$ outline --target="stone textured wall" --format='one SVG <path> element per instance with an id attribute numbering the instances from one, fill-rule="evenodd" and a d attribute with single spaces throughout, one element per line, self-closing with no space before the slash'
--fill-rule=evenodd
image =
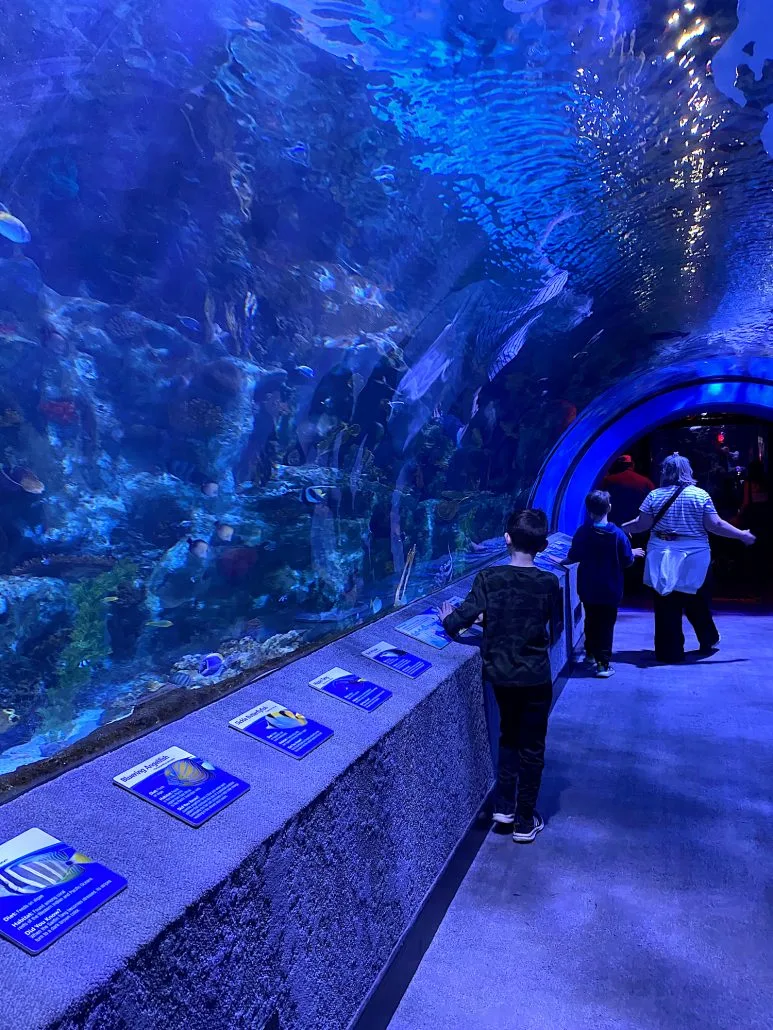
<path id="1" fill-rule="evenodd" d="M 158 1027 L 261 1030 L 268 1021 L 284 1030 L 341 1030 L 350 1022 L 484 798 L 492 777 L 477 661 L 470 658 L 359 759 L 343 771 L 316 800 L 289 821 L 223 881 L 194 904 L 91 995 L 78 1002 L 55 1024 L 56 1030 L 153 1030 Z"/>

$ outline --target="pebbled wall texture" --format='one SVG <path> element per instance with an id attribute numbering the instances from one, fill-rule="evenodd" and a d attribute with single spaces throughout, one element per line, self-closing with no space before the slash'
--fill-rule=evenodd
<path id="1" fill-rule="evenodd" d="M 349 1023 L 483 799 L 490 784 L 491 769 L 485 760 L 487 743 L 476 663 L 471 661 L 446 680 L 370 750 L 346 770 L 307 808 L 300 812 L 122 968 L 93 996 L 83 999 L 53 1025 L 59 1030 L 156 1030 L 160 1026 L 198 1028 L 264 1028 L 276 1011 L 281 1030 L 339 1030 Z"/>
<path id="2" fill-rule="evenodd" d="M 476 649 L 456 644 L 437 653 L 395 632 L 394 625 L 414 612 L 410 607 L 298 661 L 220 701 L 33 790 L 0 808 L 0 840 L 38 825 L 126 876 L 130 887 L 35 959 L 0 940 L 1 1030 L 183 1030 L 344 1030 L 350 1023 L 487 794 L 493 776 Z M 114 774 L 176 743 L 247 779 L 252 790 L 197 831 L 111 784 Z M 333 727 L 334 737 L 301 761 L 295 761 L 227 727 L 228 719 L 269 698 Z M 365 713 L 309 689 L 308 680 L 335 665 L 376 680 L 395 693 L 377 712 Z M 376 666 L 360 652 L 382 638 L 430 659 L 434 667 L 416 681 Z"/>

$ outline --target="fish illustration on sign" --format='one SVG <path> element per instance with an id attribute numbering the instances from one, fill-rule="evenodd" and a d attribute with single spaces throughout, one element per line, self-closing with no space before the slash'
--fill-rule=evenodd
<path id="1" fill-rule="evenodd" d="M 89 861 L 84 855 L 76 854 L 69 858 L 67 851 L 61 850 L 53 850 L 27 856 L 21 860 L 10 863 L 0 869 L 0 895 L 35 894 L 42 890 L 60 886 L 82 876 L 83 870 L 76 860 Z"/>
<path id="2" fill-rule="evenodd" d="M 183 788 L 189 788 L 199 786 L 211 778 L 215 768 L 208 763 L 203 761 L 198 762 L 190 759 L 182 759 L 172 763 L 164 769 L 165 778 L 171 785 Z"/>
<path id="3" fill-rule="evenodd" d="M 300 729 L 307 725 L 308 721 L 307 718 L 299 713 L 294 713 L 286 709 L 278 709 L 266 715 L 266 721 L 269 726 L 278 729 Z"/>

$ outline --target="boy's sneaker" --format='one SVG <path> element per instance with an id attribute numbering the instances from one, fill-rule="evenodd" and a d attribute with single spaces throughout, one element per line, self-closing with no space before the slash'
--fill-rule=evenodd
<path id="1" fill-rule="evenodd" d="M 506 825 L 512 825 L 515 821 L 515 813 L 498 812 L 494 812 L 492 819 L 495 824 Z"/>
<path id="2" fill-rule="evenodd" d="M 529 843 L 534 841 L 538 833 L 544 829 L 544 820 L 536 811 L 530 819 L 518 818 L 515 823 L 513 834 L 513 840 L 518 843 Z"/>
<path id="3" fill-rule="evenodd" d="M 615 670 L 609 665 L 598 665 L 595 674 L 596 678 L 609 678 L 615 674 Z"/>

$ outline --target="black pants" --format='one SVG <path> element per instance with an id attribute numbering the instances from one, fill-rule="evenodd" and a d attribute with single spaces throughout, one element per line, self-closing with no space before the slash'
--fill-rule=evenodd
<path id="1" fill-rule="evenodd" d="M 508 814 L 515 811 L 518 818 L 529 820 L 533 815 L 540 787 L 544 762 L 546 734 L 553 693 L 552 684 L 533 687 L 493 686 L 500 717 L 500 736 L 495 805 L 495 811 Z"/>
<path id="2" fill-rule="evenodd" d="M 684 647 L 685 641 L 682 624 L 683 615 L 687 617 L 697 636 L 700 649 L 707 650 L 718 642 L 719 636 L 710 608 L 710 587 L 707 580 L 696 594 L 688 594 L 675 591 L 665 596 L 655 593 L 655 646 L 656 658 L 660 661 L 669 663 L 679 661 L 684 657 Z"/>
<path id="3" fill-rule="evenodd" d="M 618 615 L 617 605 L 607 604 L 584 604 L 585 616 L 585 644 L 586 654 L 602 666 L 609 666 L 612 656 L 614 630 Z"/>

